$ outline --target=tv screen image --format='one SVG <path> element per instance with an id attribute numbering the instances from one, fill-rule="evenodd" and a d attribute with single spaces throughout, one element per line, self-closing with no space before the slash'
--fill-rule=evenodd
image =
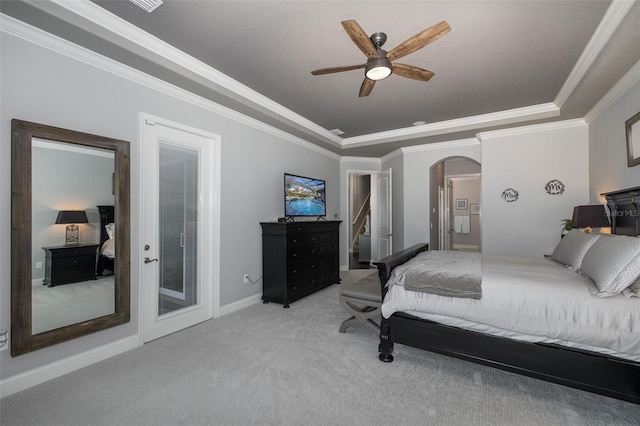
<path id="1" fill-rule="evenodd" d="M 323 180 L 285 173 L 284 178 L 285 206 L 285 216 L 289 217 L 296 216 L 326 216 L 325 180 Z"/>

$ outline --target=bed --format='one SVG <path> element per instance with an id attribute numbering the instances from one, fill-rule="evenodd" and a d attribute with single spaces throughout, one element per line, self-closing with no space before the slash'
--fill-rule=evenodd
<path id="1" fill-rule="evenodd" d="M 110 205 L 99 205 L 98 208 L 100 219 L 100 248 L 97 266 L 97 275 L 104 275 L 106 269 L 112 273 L 115 273 L 115 225 L 114 206 Z"/>
<path id="2" fill-rule="evenodd" d="M 428 255 L 428 244 L 419 244 L 374 263 L 377 267 L 382 286 L 383 300 L 379 352 L 380 361 L 391 362 L 394 343 L 403 344 L 592 392 L 640 404 L 640 296 L 640 278 L 635 281 L 635 287 L 625 286 L 626 296 L 610 286 L 620 286 L 620 279 L 605 281 L 602 275 L 614 262 L 601 263 L 602 253 L 610 253 L 611 243 L 627 243 L 636 248 L 640 231 L 640 187 L 605 194 L 611 213 L 612 235 L 588 239 L 588 234 L 577 235 L 577 231 L 564 238 L 554 252 L 553 259 L 482 255 L 481 297 L 453 297 L 429 290 L 419 291 L 406 290 L 413 284 L 407 272 L 410 263 Z M 640 259 L 625 248 L 615 259 L 632 259 L 625 268 L 625 276 L 634 275 Z M 505 310 L 514 309 L 504 320 L 496 313 Z M 534 300 L 546 298 L 553 306 L 540 305 Z M 504 294 L 519 295 L 520 299 L 506 300 Z M 538 281 L 542 275 L 543 282 L 532 288 L 529 281 Z M 588 271 L 594 278 L 577 273 L 575 269 Z M 582 325 L 572 329 L 567 324 L 575 321 Z"/>

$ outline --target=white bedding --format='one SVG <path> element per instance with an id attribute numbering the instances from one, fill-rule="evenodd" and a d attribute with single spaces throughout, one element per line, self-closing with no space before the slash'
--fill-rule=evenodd
<path id="1" fill-rule="evenodd" d="M 100 253 L 105 256 L 111 258 L 115 258 L 115 240 L 114 238 L 110 238 L 103 243 Z"/>
<path id="2" fill-rule="evenodd" d="M 640 300 L 619 295 L 607 298 L 594 297 L 589 293 L 596 288 L 591 280 L 549 259 L 482 255 L 482 296 L 480 300 L 465 298 L 444 297 L 430 294 L 406 291 L 401 283 L 392 283 L 382 306 L 382 314 L 386 318 L 399 311 L 440 323 L 490 334 L 531 342 L 555 343 L 601 353 L 640 362 Z"/>

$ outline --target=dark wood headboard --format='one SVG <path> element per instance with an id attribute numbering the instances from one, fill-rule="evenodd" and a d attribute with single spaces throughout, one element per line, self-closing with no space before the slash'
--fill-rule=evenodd
<path id="1" fill-rule="evenodd" d="M 114 208 L 113 204 L 109 206 L 107 205 L 97 206 L 99 211 L 100 219 L 100 245 L 110 238 L 109 237 L 106 231 L 105 226 L 110 223 L 115 223 Z"/>
<path id="2" fill-rule="evenodd" d="M 607 203 L 610 210 L 611 226 L 611 234 L 635 236 L 640 236 L 640 187 L 636 187 L 600 194 L 606 197 Z"/>

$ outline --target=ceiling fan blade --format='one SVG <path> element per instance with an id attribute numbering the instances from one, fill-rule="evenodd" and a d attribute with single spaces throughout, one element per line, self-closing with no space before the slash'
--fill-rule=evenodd
<path id="1" fill-rule="evenodd" d="M 412 79 L 422 81 L 428 81 L 435 75 L 433 72 L 419 67 L 397 63 L 393 63 L 393 73 L 403 77 L 411 78 Z"/>
<path id="2" fill-rule="evenodd" d="M 359 94 L 359 97 L 364 97 L 368 96 L 371 92 L 376 82 L 375 80 L 372 80 L 366 77 L 365 78 L 361 86 Z"/>
<path id="3" fill-rule="evenodd" d="M 435 41 L 450 31 L 451 29 L 446 21 L 443 21 L 435 25 L 408 39 L 387 53 L 387 58 L 391 60 L 398 59 L 416 51 Z"/>
<path id="4" fill-rule="evenodd" d="M 311 71 L 311 74 L 316 75 L 321 75 L 335 73 L 352 70 L 365 68 L 366 64 L 362 64 L 360 65 L 344 66 L 327 68 Z"/>
<path id="5" fill-rule="evenodd" d="M 369 58 L 377 58 L 378 54 L 376 49 L 369 37 L 355 20 L 341 21 L 343 27 L 352 40 L 361 51 Z"/>

